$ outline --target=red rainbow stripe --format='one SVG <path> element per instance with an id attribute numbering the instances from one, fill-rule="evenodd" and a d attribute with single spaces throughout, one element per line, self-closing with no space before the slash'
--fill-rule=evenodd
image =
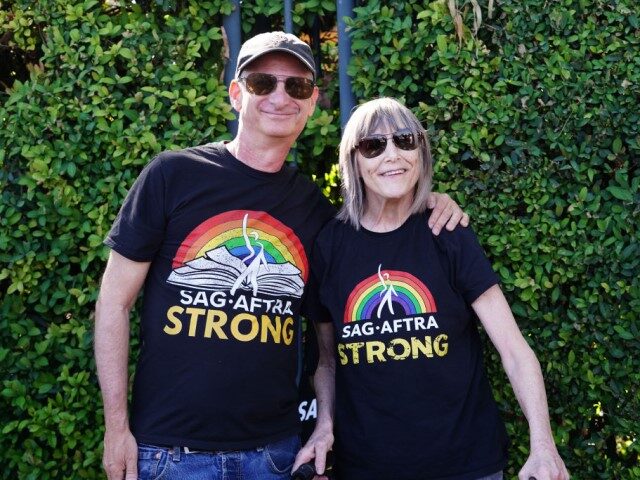
<path id="1" fill-rule="evenodd" d="M 178 249 L 174 257 L 172 267 L 174 269 L 183 265 L 187 262 L 204 254 L 204 250 L 217 248 L 231 238 L 242 238 L 242 225 L 243 217 L 248 214 L 248 228 L 259 233 L 262 238 L 268 237 L 280 255 L 293 264 L 301 271 L 302 278 L 306 282 L 308 275 L 308 260 L 304 249 L 299 239 L 291 229 L 265 212 L 245 210 L 232 210 L 212 217 L 201 223 L 187 236 Z M 235 234 L 233 230 L 239 230 Z"/>
<path id="2" fill-rule="evenodd" d="M 406 285 L 410 287 L 410 290 L 416 291 L 425 305 L 427 311 L 419 313 L 432 313 L 437 311 L 436 303 L 429 289 L 418 279 L 409 273 L 400 271 L 390 270 L 382 270 L 390 275 L 390 282 L 395 285 Z M 380 282 L 377 273 L 359 282 L 349 296 L 344 311 L 343 323 L 348 323 L 356 320 L 355 315 L 359 308 L 367 291 L 377 286 Z"/>

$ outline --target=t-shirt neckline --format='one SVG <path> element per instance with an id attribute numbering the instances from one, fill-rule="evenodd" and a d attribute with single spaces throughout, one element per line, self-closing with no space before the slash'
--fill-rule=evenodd
<path id="1" fill-rule="evenodd" d="M 223 157 L 228 163 L 230 167 L 241 173 L 260 179 L 267 179 L 271 180 L 285 178 L 290 170 L 287 166 L 286 160 L 278 171 L 274 172 L 267 172 L 255 169 L 249 166 L 237 158 L 228 150 L 227 145 L 228 142 L 223 141 L 221 142 L 215 142 L 209 145 L 219 150 Z"/>
<path id="2" fill-rule="evenodd" d="M 423 213 L 414 213 L 408 217 L 401 225 L 394 229 L 389 231 L 383 232 L 376 232 L 368 229 L 361 224 L 360 229 L 364 234 L 372 237 L 376 237 L 380 238 L 392 236 L 397 235 L 403 233 L 407 229 L 411 227 L 418 217 L 419 218 L 426 215 Z M 426 219 L 425 224 L 426 226 Z"/>

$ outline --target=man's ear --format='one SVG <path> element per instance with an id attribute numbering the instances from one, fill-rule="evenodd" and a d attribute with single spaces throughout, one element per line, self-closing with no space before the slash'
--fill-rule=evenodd
<path id="1" fill-rule="evenodd" d="M 309 112 L 308 117 L 312 116 L 316 108 L 319 95 L 319 88 L 315 85 L 314 90 L 314 91 L 311 97 L 311 99 L 313 103 L 313 105 Z"/>
<path id="2" fill-rule="evenodd" d="M 230 84 L 228 92 L 229 94 L 231 104 L 234 109 L 238 112 L 240 112 L 242 103 L 242 89 L 237 81 L 238 80 L 233 79 Z"/>

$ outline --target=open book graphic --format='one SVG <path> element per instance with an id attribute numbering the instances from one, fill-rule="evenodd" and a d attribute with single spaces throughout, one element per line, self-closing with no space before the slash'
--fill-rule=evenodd
<path id="1" fill-rule="evenodd" d="M 188 262 L 183 266 L 174 269 L 166 281 L 172 284 L 206 290 L 231 290 L 238 278 L 247 268 L 244 262 L 231 254 L 224 245 L 208 251 L 204 255 Z M 257 273 L 258 293 L 280 296 L 286 295 L 298 297 L 302 296 L 304 285 L 300 270 L 293 264 L 289 262 L 280 264 L 260 264 Z M 248 278 L 238 288 L 245 290 L 253 290 Z"/>

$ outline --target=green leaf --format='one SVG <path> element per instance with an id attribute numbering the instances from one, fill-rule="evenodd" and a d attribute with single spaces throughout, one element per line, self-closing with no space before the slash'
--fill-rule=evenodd
<path id="1" fill-rule="evenodd" d="M 126 48 L 121 48 L 118 50 L 118 54 L 124 58 L 130 60 L 134 59 L 133 58 L 133 53 L 130 49 Z"/>
<path id="2" fill-rule="evenodd" d="M 614 326 L 614 330 L 618 333 L 620 337 L 626 340 L 632 340 L 636 337 L 632 334 L 623 327 L 619 325 L 615 325 L 617 326 Z"/>
<path id="3" fill-rule="evenodd" d="M 612 151 L 617 154 L 618 153 L 621 151 L 622 147 L 622 142 L 621 138 L 617 137 L 613 142 L 612 147 Z"/>
<path id="4" fill-rule="evenodd" d="M 631 192 L 627 189 L 621 187 L 615 186 L 610 186 L 606 189 L 616 198 L 623 201 L 629 201 L 629 202 L 633 201 L 633 196 Z"/>

